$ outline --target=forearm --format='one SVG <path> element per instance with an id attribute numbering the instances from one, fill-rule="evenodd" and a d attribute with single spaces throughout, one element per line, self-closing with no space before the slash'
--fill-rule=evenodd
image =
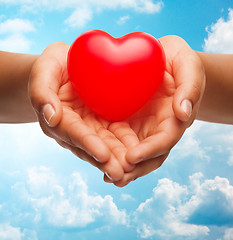
<path id="1" fill-rule="evenodd" d="M 28 95 L 28 82 L 32 65 L 37 58 L 37 56 L 33 55 L 20 54 L 4 52 L 0 52 L 0 123 L 22 123 L 33 122 L 37 121 L 36 116 L 30 102 Z"/>
<path id="2" fill-rule="evenodd" d="M 197 52 L 204 66 L 206 74 L 206 85 L 205 90 L 198 114 L 197 119 L 205 121 L 229 124 L 233 124 L 233 54 L 214 54 Z"/>

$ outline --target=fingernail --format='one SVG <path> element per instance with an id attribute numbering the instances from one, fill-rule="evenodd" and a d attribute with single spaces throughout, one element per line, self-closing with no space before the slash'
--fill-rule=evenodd
<path id="1" fill-rule="evenodd" d="M 93 158 L 98 162 L 100 162 L 96 156 L 92 155 Z"/>
<path id="2" fill-rule="evenodd" d="M 47 104 L 43 107 L 42 111 L 42 115 L 46 123 L 50 126 L 51 126 L 51 121 L 55 113 L 55 111 L 51 104 Z"/>
<path id="3" fill-rule="evenodd" d="M 113 180 L 107 172 L 105 172 L 105 174 L 112 182 Z"/>
<path id="4" fill-rule="evenodd" d="M 105 177 L 104 180 L 106 183 L 113 183 L 113 181 L 112 181 L 107 177 Z"/>
<path id="5" fill-rule="evenodd" d="M 182 101 L 181 106 L 182 110 L 184 111 L 188 118 L 190 118 L 190 117 L 192 113 L 192 103 L 188 100 L 186 99 Z"/>

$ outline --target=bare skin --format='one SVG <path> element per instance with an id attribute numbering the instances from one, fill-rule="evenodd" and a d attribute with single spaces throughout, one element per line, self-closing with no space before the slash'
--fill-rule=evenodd
<path id="1" fill-rule="evenodd" d="M 2 52 L 0 50 L 0 123 L 20 123 L 33 122 L 37 121 L 37 119 L 33 108 L 32 108 L 28 94 L 28 84 L 30 72 L 33 65 L 38 56 L 31 55 Z"/>
<path id="2" fill-rule="evenodd" d="M 197 52 L 204 66 L 207 78 L 205 92 L 200 107 L 197 119 L 210 122 L 229 124 L 233 124 L 233 54 L 217 54 L 205 53 Z"/>
<path id="3" fill-rule="evenodd" d="M 38 120 L 44 133 L 53 138 L 62 146 L 72 151 L 75 155 L 97 167 L 104 173 L 104 181 L 113 183 L 117 186 L 122 187 L 134 180 L 160 167 L 173 147 L 179 140 L 185 131 L 192 123 L 196 119 L 212 122 L 217 122 L 233 124 L 233 55 L 225 55 L 194 52 L 184 40 L 176 36 L 167 36 L 159 39 L 166 53 L 167 63 L 163 84 L 160 89 L 146 106 L 137 113 L 124 121 L 112 123 L 100 118 L 87 108 L 74 92 L 68 78 L 66 66 L 66 59 L 69 45 L 62 43 L 55 43 L 51 45 L 39 56 L 28 55 L 0 52 L 0 123 L 12 123 L 33 122 Z"/>

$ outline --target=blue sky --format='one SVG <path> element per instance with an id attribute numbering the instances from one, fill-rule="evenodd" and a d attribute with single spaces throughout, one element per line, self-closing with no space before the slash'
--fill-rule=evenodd
<path id="1" fill-rule="evenodd" d="M 0 240 L 29 240 L 54 239 L 58 240 L 89 239 L 149 239 L 164 240 L 200 239 L 233 240 L 233 126 L 206 123 L 197 121 L 185 134 L 161 168 L 121 189 L 103 182 L 101 173 L 93 167 L 82 161 L 60 147 L 52 140 L 43 135 L 38 124 L 0 125 Z M 184 38 L 193 49 L 200 51 L 233 53 L 233 0 L 207 0 L 203 1 L 165 0 L 161 1 L 151 0 L 103 0 L 99 1 L 85 0 L 55 0 L 0 0 L 0 50 L 38 54 L 51 42 L 62 41 L 71 44 L 79 34 L 89 29 L 102 29 L 117 37 L 133 31 L 144 31 L 158 38 L 166 35 L 175 34 Z"/>

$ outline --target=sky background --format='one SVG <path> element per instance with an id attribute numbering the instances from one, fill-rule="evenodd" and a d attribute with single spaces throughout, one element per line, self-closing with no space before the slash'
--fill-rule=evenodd
<path id="1" fill-rule="evenodd" d="M 0 240 L 74 240 L 99 239 L 104 240 L 133 239 L 180 240 L 184 239 L 213 240 L 233 240 L 233 126 L 207 123 L 196 121 L 173 150 L 161 168 L 121 189 L 103 182 L 101 172 L 77 158 L 43 134 L 38 124 L 0 125 Z M 0 0 L 0 50 L 35 54 L 39 54 L 52 42 L 61 41 L 71 44 L 80 34 L 89 29 L 100 29 L 108 32 L 115 37 L 119 37 L 130 32 L 144 31 L 158 38 L 165 35 L 176 34 L 185 39 L 194 50 L 213 52 L 233 53 L 233 0 L 227 0 L 162 0 L 99 0 Z"/>

